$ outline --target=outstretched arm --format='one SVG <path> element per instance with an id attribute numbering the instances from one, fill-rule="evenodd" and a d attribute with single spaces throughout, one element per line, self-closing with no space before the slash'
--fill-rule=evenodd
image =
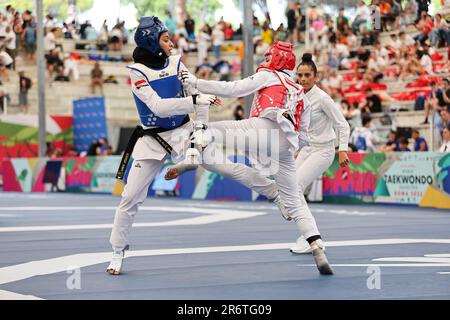
<path id="1" fill-rule="evenodd" d="M 198 79 L 193 75 L 189 73 L 183 73 L 180 77 L 184 80 L 182 82 L 191 84 L 202 93 L 212 94 L 225 97 L 243 97 L 253 93 L 266 86 L 278 83 L 278 80 L 269 73 L 265 72 L 259 72 L 251 76 L 241 80 L 228 82 L 224 81 L 211 81 Z"/>

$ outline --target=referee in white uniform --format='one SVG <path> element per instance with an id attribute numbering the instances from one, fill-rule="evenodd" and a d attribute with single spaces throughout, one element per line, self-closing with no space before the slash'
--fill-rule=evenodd
<path id="1" fill-rule="evenodd" d="M 330 96 L 316 85 L 317 69 L 311 54 L 305 53 L 297 69 L 297 76 L 299 84 L 304 88 L 306 96 L 310 103 L 310 124 L 308 132 L 310 140 L 310 145 L 301 149 L 296 159 L 296 172 L 302 201 L 306 206 L 306 201 L 303 195 L 305 189 L 327 169 L 332 164 L 335 157 L 335 142 L 337 135 L 339 139 L 339 163 L 341 167 L 348 166 L 349 159 L 347 154 L 350 128 L 341 110 L 334 102 Z M 292 253 L 307 253 L 311 252 L 310 247 L 302 235 L 297 241 L 296 246 L 290 249 Z"/>

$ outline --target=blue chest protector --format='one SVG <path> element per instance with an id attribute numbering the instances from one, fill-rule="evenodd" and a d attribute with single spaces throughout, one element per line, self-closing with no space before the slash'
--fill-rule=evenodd
<path id="1" fill-rule="evenodd" d="M 157 70 L 151 69 L 139 63 L 127 67 L 143 75 L 153 90 L 162 98 L 178 98 L 184 96 L 181 84 L 178 78 L 178 73 L 181 60 L 181 56 L 172 56 L 168 58 L 168 64 L 164 68 Z M 180 126 L 187 115 L 179 115 L 162 118 L 155 115 L 148 106 L 133 93 L 134 98 L 141 122 L 145 127 L 157 127 L 167 129 L 174 129 Z"/>

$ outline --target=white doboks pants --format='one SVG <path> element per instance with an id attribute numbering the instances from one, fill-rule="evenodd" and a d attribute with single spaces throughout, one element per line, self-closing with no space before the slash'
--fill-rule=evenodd
<path id="1" fill-rule="evenodd" d="M 149 159 L 147 160 L 134 160 L 123 192 L 121 201 L 116 211 L 113 228 L 110 238 L 110 242 L 114 251 L 122 251 L 129 243 L 129 236 L 135 216 L 138 211 L 138 207 L 143 203 L 147 196 L 148 189 L 151 183 L 161 170 L 164 164 L 164 160 L 157 160 Z M 258 171 L 243 164 L 235 164 L 226 159 L 226 163 L 220 164 L 204 165 L 205 169 L 218 173 L 226 177 L 238 182 L 270 199 L 275 198 L 278 192 L 276 185 L 270 180 L 260 175 Z"/>
<path id="2" fill-rule="evenodd" d="M 335 151 L 334 142 L 327 143 L 329 144 L 307 146 L 301 149 L 295 161 L 297 170 L 296 174 L 299 187 L 299 191 L 301 195 L 302 202 L 306 203 L 304 196 L 305 189 L 316 179 L 326 171 L 333 162 L 335 157 Z"/>
<path id="3" fill-rule="evenodd" d="M 265 118 L 251 118 L 246 120 L 234 121 L 223 121 L 210 123 L 209 129 L 215 143 L 224 145 L 230 148 L 236 148 L 242 151 L 261 157 L 265 158 L 270 161 L 270 166 L 277 169 L 271 173 L 276 183 L 266 178 L 267 187 L 272 189 L 275 184 L 281 197 L 283 203 L 290 215 L 296 222 L 301 234 L 307 239 L 312 236 L 320 235 L 314 218 L 311 213 L 305 200 L 301 198 L 298 185 L 294 155 L 287 140 L 285 135 L 276 122 Z M 272 141 L 272 147 L 275 143 L 276 150 L 271 149 L 271 154 L 267 155 L 267 150 L 264 150 L 264 144 L 255 143 L 251 140 L 255 137 L 250 133 L 261 131 L 277 132 L 275 136 L 277 141 Z M 214 161 L 210 148 L 214 148 L 214 142 L 203 151 L 203 166 L 209 170 L 208 165 L 209 161 Z M 239 138 L 236 139 L 230 139 L 230 136 Z"/>

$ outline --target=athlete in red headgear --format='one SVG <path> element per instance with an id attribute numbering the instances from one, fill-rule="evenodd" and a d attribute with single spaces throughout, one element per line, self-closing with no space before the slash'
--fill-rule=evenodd
<path id="1" fill-rule="evenodd" d="M 321 274 L 333 274 L 333 270 L 329 265 L 323 249 L 323 243 L 315 221 L 306 203 L 302 203 L 299 193 L 296 172 L 294 153 L 299 149 L 308 144 L 309 110 L 308 105 L 304 104 L 304 99 L 303 89 L 292 80 L 292 75 L 296 60 L 291 43 L 277 42 L 269 48 L 265 55 L 266 59 L 258 68 L 255 74 L 242 80 L 229 82 L 200 80 L 187 71 L 180 72 L 180 78 L 184 84 L 192 87 L 203 93 L 213 94 L 224 97 L 242 97 L 255 93 L 249 119 L 238 121 L 223 121 L 210 123 L 208 130 L 214 143 L 210 143 L 203 151 L 203 161 L 202 166 L 208 169 L 209 164 L 215 164 L 223 158 L 218 155 L 216 144 L 220 144 L 243 151 L 249 155 L 255 167 L 273 176 L 274 183 L 267 179 L 267 187 L 271 187 L 275 184 L 279 191 L 282 203 L 286 209 L 282 212 L 286 219 L 295 221 L 302 235 L 310 244 L 316 264 Z M 174 178 L 183 172 L 183 168 L 178 165 L 168 170 L 166 179 Z M 228 172 L 227 176 L 232 178 L 240 173 Z"/>

